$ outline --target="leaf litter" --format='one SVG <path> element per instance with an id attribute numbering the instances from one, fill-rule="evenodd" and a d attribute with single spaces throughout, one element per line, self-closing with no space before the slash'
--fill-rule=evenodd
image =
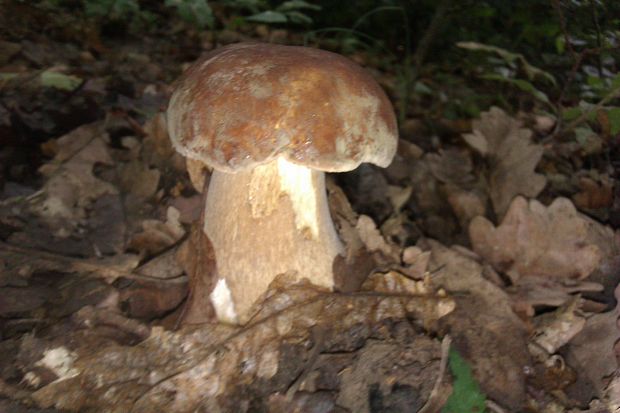
<path id="1" fill-rule="evenodd" d="M 165 104 L 169 87 L 154 80 L 163 70 L 146 55 L 124 59 L 119 71 L 145 93 L 120 99 L 114 111 L 101 102 L 111 84 L 92 68 L 79 75 L 86 83 L 78 90 L 98 105 L 97 117 L 61 124 L 58 116 L 47 110 L 38 113 L 8 86 L 7 100 L 22 120 L 51 138 L 38 147 L 42 157 L 38 183 L 14 168 L 0 195 L 0 347 L 8 355 L 0 363 L 0 396 L 40 407 L 77 411 L 306 411 L 319 405 L 319 411 L 437 411 L 463 384 L 462 372 L 446 373 L 447 341 L 471 369 L 470 397 L 506 411 L 612 411 L 620 405 L 618 371 L 615 364 L 616 316 L 606 303 L 618 280 L 618 233 L 602 224 L 613 201 L 609 174 L 580 169 L 577 181 L 562 177 L 553 166 L 561 152 L 549 154 L 523 122 L 494 107 L 481 115 L 459 141 L 425 151 L 404 135 L 395 162 L 385 171 L 366 166 L 354 173 L 328 180 L 331 215 L 348 252 L 340 265 L 338 292 L 330 293 L 303 282 L 290 286 L 286 274 L 278 277 L 257 307 L 251 322 L 242 327 L 213 324 L 213 310 L 203 304 L 208 298 L 190 295 L 195 283 L 210 285 L 213 262 L 197 222 L 202 190 L 210 172 L 187 163 L 171 149 L 160 104 Z M 54 54 L 31 43 L 8 47 L 5 61 L 21 58 L 17 48 L 26 47 L 29 58 L 44 66 Z M 77 76 L 59 69 L 44 77 L 58 93 L 65 93 Z M 29 94 L 45 86 L 31 81 Z M 550 129 L 536 121 L 538 134 Z M 562 197 L 553 195 L 563 179 Z M 12 121 L 0 112 L 3 126 Z M 71 62 L 72 51 L 62 51 Z"/>

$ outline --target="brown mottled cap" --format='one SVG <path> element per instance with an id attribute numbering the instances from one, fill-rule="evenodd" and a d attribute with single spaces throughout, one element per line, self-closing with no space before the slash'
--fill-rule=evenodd
<path id="1" fill-rule="evenodd" d="M 311 48 L 265 44 L 245 44 L 241 43 L 215 50 L 191 66 L 179 81 L 172 96 L 167 113 L 169 133 L 176 150 L 187 157 L 201 161 L 218 170 L 227 172 L 254 167 L 281 156 L 291 162 L 330 172 L 351 171 L 363 162 L 369 162 L 385 167 L 391 162 L 397 146 L 397 126 L 392 106 L 382 89 L 366 71 L 347 58 L 330 52 Z"/>

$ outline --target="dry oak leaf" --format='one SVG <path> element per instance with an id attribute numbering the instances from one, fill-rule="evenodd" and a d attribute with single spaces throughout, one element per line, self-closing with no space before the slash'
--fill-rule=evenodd
<path id="1" fill-rule="evenodd" d="M 604 394 L 605 385 L 609 382 L 605 379 L 612 376 L 617 367 L 616 359 L 613 349 L 620 336 L 616 326 L 617 315 L 614 310 L 606 313 L 596 314 L 588 318 L 582 331 L 572 339 L 565 351 L 565 355 L 567 363 L 578 370 L 579 374 L 576 384 L 578 386 L 576 398 L 582 393 L 581 402 L 586 402 L 595 397 L 601 398 Z"/>
<path id="2" fill-rule="evenodd" d="M 481 114 L 481 119 L 473 121 L 473 133 L 463 135 L 464 140 L 473 148 L 488 159 L 490 168 L 488 179 L 490 196 L 494 210 L 499 217 L 503 216 L 513 198 L 518 195 L 534 198 L 540 193 L 546 184 L 546 177 L 533 171 L 543 155 L 543 146 L 532 144 L 531 140 L 532 134 L 531 130 L 522 127 L 522 123 L 508 115 L 497 107 L 492 107 L 489 111 Z"/>
<path id="3" fill-rule="evenodd" d="M 77 224 L 85 220 L 87 216 L 87 210 L 95 200 L 106 194 L 114 195 L 118 193 L 117 189 L 110 184 L 96 177 L 93 173 L 93 168 L 96 163 L 111 165 L 113 161 L 108 152 L 106 143 L 107 135 L 102 130 L 100 122 L 84 125 L 57 139 L 58 151 L 53 160 L 41 167 L 40 171 L 47 179 L 41 191 L 42 196 L 37 198 L 33 207 L 33 212 L 47 220 L 57 236 L 65 237 L 69 236 Z"/>
<path id="4" fill-rule="evenodd" d="M 573 201 L 578 208 L 586 210 L 607 209 L 611 207 L 614 199 L 613 192 L 613 182 L 607 177 L 601 177 L 600 182 L 597 181 L 588 177 L 583 177 L 579 179 L 578 185 L 580 189 L 580 191 L 572 196 Z"/>
<path id="5" fill-rule="evenodd" d="M 614 235 L 611 229 L 603 226 L 577 211 L 571 201 L 565 198 L 557 198 L 548 208 L 535 200 L 528 201 L 522 197 L 517 197 L 511 204 L 501 224 L 497 228 L 488 220 L 481 216 L 474 218 L 469 226 L 469 233 L 474 251 L 486 260 L 498 271 L 506 273 L 514 283 L 524 276 L 555 277 L 564 277 L 578 279 L 586 278 L 598 268 L 607 251 L 609 245 L 613 244 Z"/>
<path id="6" fill-rule="evenodd" d="M 501 400 L 509 412 L 523 411 L 526 398 L 526 381 L 524 366 L 532 365 L 527 349 L 527 331 L 524 324 L 512 310 L 510 299 L 504 290 L 484 278 L 482 265 L 473 258 L 471 252 L 464 249 L 455 247 L 449 248 L 436 241 L 428 239 L 424 241 L 431 253 L 429 268 L 432 275 L 433 283 L 445 289 L 449 294 L 459 292 L 455 296 L 456 306 L 454 310 L 439 320 L 440 326 L 451 335 L 454 348 L 466 359 L 472 368 L 473 375 L 480 384 L 482 391 L 494 400 Z"/>

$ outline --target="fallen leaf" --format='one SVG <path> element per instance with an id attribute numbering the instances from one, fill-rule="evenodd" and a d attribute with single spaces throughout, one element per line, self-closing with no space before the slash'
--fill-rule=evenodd
<path id="1" fill-rule="evenodd" d="M 472 367 L 475 379 L 479 382 L 483 392 L 493 400 L 501 400 L 510 411 L 521 411 L 524 406 L 526 393 L 524 368 L 532 363 L 526 348 L 527 334 L 524 324 L 512 310 L 509 297 L 504 291 L 483 277 L 483 267 L 471 257 L 456 250 L 448 248 L 435 241 L 427 240 L 431 253 L 430 271 L 433 275 L 433 283 L 446 289 L 448 294 L 457 293 L 455 310 L 440 320 L 441 326 L 448 331 L 453 340 L 453 346 Z M 498 376 L 497 371 L 503 372 Z"/>
<path id="2" fill-rule="evenodd" d="M 546 351 L 548 355 L 555 354 L 560 348 L 568 343 L 577 335 L 582 332 L 586 323 L 586 318 L 581 313 L 579 306 L 579 299 L 573 296 L 569 302 L 551 313 L 542 314 L 534 319 L 536 326 L 532 339 L 534 343 Z"/>
<path id="3" fill-rule="evenodd" d="M 387 196 L 388 187 L 388 183 L 385 177 L 378 169 L 371 165 L 362 163 L 357 169 L 345 174 L 336 174 L 336 180 L 343 189 L 355 211 L 361 214 L 365 214 L 371 216 L 381 223 L 386 218 L 392 213 L 393 209 L 391 204 Z"/>
<path id="4" fill-rule="evenodd" d="M 579 213 L 568 199 L 558 197 L 548 208 L 535 200 L 528 201 L 522 197 L 517 197 L 512 203 L 501 224 L 496 227 L 484 217 L 476 217 L 470 224 L 469 232 L 474 251 L 480 255 L 498 271 L 506 273 L 515 283 L 523 276 L 560 277 L 582 279 L 587 277 L 598 268 L 609 246 L 614 244 L 613 231 Z"/>
<path id="5" fill-rule="evenodd" d="M 487 201 L 485 195 L 476 189 L 476 188 L 469 190 L 462 189 L 453 185 L 446 185 L 445 190 L 447 200 L 459 221 L 460 226 L 465 229 L 468 228 L 470 221 L 477 216 L 484 216 L 486 211 L 486 203 Z"/>
<path id="6" fill-rule="evenodd" d="M 292 277 L 276 277 L 252 321 L 246 327 L 235 327 L 219 324 L 191 328 L 177 332 L 165 331 L 158 327 L 152 328 L 150 337 L 136 346 L 121 346 L 117 345 L 78 347 L 72 350 L 76 357 L 70 365 L 77 375 L 51 382 L 33 393 L 32 397 L 39 406 L 78 410 L 90 409 L 143 412 L 162 411 L 192 411 L 203 408 L 207 411 L 239 411 L 242 405 L 267 402 L 269 394 L 287 391 L 300 375 L 304 376 L 313 370 L 314 360 L 323 350 L 327 353 L 341 353 L 360 349 L 370 337 L 398 337 L 397 330 L 391 334 L 389 327 L 394 320 L 415 317 L 425 324 L 431 324 L 437 315 L 419 311 L 421 303 L 452 301 L 447 297 L 398 295 L 382 294 L 374 292 L 341 295 L 328 293 L 307 283 L 290 284 Z M 434 361 L 433 341 L 423 336 L 431 351 L 420 353 L 417 347 L 405 347 L 405 353 L 399 353 L 402 346 L 390 347 L 395 351 L 393 360 L 406 371 L 420 369 L 419 356 Z M 402 381 L 417 380 L 415 374 L 405 374 Z M 404 333 L 401 341 L 412 335 Z M 405 325 L 413 332 L 410 323 L 406 321 Z M 388 358 L 384 367 L 391 365 Z M 407 364 L 410 355 L 412 363 Z"/>
<path id="7" fill-rule="evenodd" d="M 114 186 L 94 176 L 93 171 L 95 163 L 107 165 L 113 164 L 104 140 L 105 134 L 101 129 L 100 122 L 83 126 L 62 137 L 57 140 L 58 152 L 52 161 L 41 167 L 40 172 L 48 178 L 41 191 L 41 196 L 32 198 L 30 208 L 33 213 L 44 220 L 56 237 L 66 238 L 73 234 L 80 225 L 85 225 L 88 217 L 88 210 L 97 199 L 104 195 L 115 195 L 119 193 Z"/>
<path id="8" fill-rule="evenodd" d="M 178 307 L 188 294 L 188 290 L 187 277 L 178 277 L 173 279 L 155 280 L 134 280 L 131 285 L 121 289 L 120 294 L 120 301 L 123 309 L 128 317 L 140 319 L 151 319 L 161 317 Z"/>
<path id="9" fill-rule="evenodd" d="M 567 348 L 565 361 L 579 372 L 578 380 L 573 387 L 573 391 L 568 394 L 584 403 L 588 402 L 594 397 L 602 399 L 606 385 L 606 378 L 612 375 L 617 368 L 616 358 L 613 351 L 614 344 L 620 337 L 616 324 L 617 314 L 614 310 L 603 314 L 596 314 L 588 318 L 582 331 L 572 339 Z"/>
<path id="10" fill-rule="evenodd" d="M 424 158 L 429 166 L 431 172 L 437 180 L 443 183 L 453 184 L 462 187 L 473 185 L 475 178 L 472 173 L 473 166 L 471 156 L 469 151 L 451 148 L 437 153 L 428 153 Z"/>
<path id="11" fill-rule="evenodd" d="M 559 307 L 567 303 L 574 298 L 575 294 L 598 292 L 603 291 L 604 286 L 598 283 L 584 280 L 530 276 L 522 276 L 515 285 L 511 286 L 507 291 L 511 296 L 515 310 L 519 313 L 527 317 L 533 316 L 537 308 Z"/>
<path id="12" fill-rule="evenodd" d="M 0 288 L 0 316 L 5 317 L 14 316 L 18 314 L 33 311 L 52 299 L 57 296 L 57 292 L 48 287 L 38 286 L 25 287 L 4 287 Z"/>
<path id="13" fill-rule="evenodd" d="M 125 163 L 121 166 L 119 172 L 121 189 L 126 193 L 131 193 L 136 196 L 139 202 L 144 202 L 144 200 L 154 196 L 157 190 L 160 179 L 160 173 L 157 169 L 151 168 L 140 160 L 135 159 L 130 162 Z"/>
<path id="14" fill-rule="evenodd" d="M 473 121 L 473 133 L 463 135 L 464 140 L 474 149 L 487 158 L 489 163 L 488 181 L 489 185 L 489 194 L 496 214 L 502 218 L 513 198 L 518 195 L 534 198 L 540 193 L 546 184 L 546 177 L 533 171 L 543 155 L 543 147 L 531 143 L 532 131 L 521 127 L 521 122 L 512 118 L 500 109 L 493 106 L 488 112 L 481 113 L 481 119 Z"/>
<path id="15" fill-rule="evenodd" d="M 208 237 L 204 232 L 202 223 L 195 223 L 192 227 L 188 238 L 179 248 L 176 255 L 177 260 L 185 271 L 189 278 L 188 283 L 189 293 L 180 319 L 175 322 L 189 325 L 215 321 L 216 317 L 215 310 L 209 297 L 217 281 L 215 262 L 215 253 Z"/>
<path id="16" fill-rule="evenodd" d="M 142 231 L 132 236 L 128 244 L 128 250 L 137 251 L 146 256 L 151 256 L 158 253 L 171 246 L 181 239 L 185 235 L 185 231 L 179 220 L 180 216 L 180 212 L 173 207 L 168 207 L 167 212 L 167 218 L 166 222 L 151 219 L 142 221 Z"/>
<path id="17" fill-rule="evenodd" d="M 162 280 L 176 278 L 183 274 L 183 269 L 180 265 L 176 257 L 177 253 L 177 249 L 172 249 L 157 256 L 143 264 L 134 271 L 138 274 L 143 275 L 151 278 L 162 279 Z"/>
<path id="18" fill-rule="evenodd" d="M 450 206 L 446 201 L 441 191 L 442 183 L 435 178 L 428 163 L 424 159 L 412 162 L 411 185 L 414 189 L 409 202 L 407 206 L 416 213 L 416 224 L 422 227 L 425 235 L 439 240 L 446 243 L 451 242 L 458 225 L 451 212 Z"/>
<path id="19" fill-rule="evenodd" d="M 351 365 L 344 369 L 340 375 L 341 385 L 341 390 L 336 403 L 352 412 L 367 413 L 379 411 L 403 411 L 414 412 L 419 411 L 429 397 L 434 384 L 437 379 L 441 354 L 439 343 L 423 336 L 417 336 L 406 345 L 393 342 L 372 342 L 359 352 L 358 356 Z"/>
<path id="20" fill-rule="evenodd" d="M 159 112 L 145 123 L 143 129 L 147 136 L 142 141 L 142 148 L 141 157 L 147 165 L 156 167 L 161 170 L 171 169 L 177 172 L 185 172 L 185 160 L 173 147 L 168 135 L 165 115 L 163 112 Z"/>
<path id="21" fill-rule="evenodd" d="M 73 91 L 82 84 L 83 80 L 76 76 L 71 75 L 67 75 L 62 73 L 49 70 L 43 71 L 40 76 L 40 82 L 43 87 L 49 87 L 54 88 L 65 91 Z"/>
<path id="22" fill-rule="evenodd" d="M 368 216 L 364 215 L 360 215 L 357 222 L 356 227 L 358 233 L 367 250 L 371 252 L 375 251 L 379 251 L 387 257 L 393 257 L 395 262 L 399 260 L 399 253 L 396 247 L 387 243 L 376 226 L 373 220 Z"/>
<path id="23" fill-rule="evenodd" d="M 612 182 L 608 179 L 602 179 L 598 182 L 588 177 L 582 177 L 579 181 L 578 185 L 580 189 L 578 193 L 572 196 L 572 200 L 579 209 L 588 211 L 589 210 L 607 209 L 610 208 L 613 202 L 613 187 Z"/>

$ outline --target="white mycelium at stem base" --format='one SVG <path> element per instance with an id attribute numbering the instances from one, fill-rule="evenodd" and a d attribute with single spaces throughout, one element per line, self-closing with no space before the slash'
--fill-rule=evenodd
<path id="1" fill-rule="evenodd" d="M 218 282 L 210 297 L 219 320 L 234 323 L 244 323 L 248 319 L 251 307 L 279 273 L 294 273 L 297 279 L 308 278 L 313 284 L 329 288 L 333 287 L 332 263 L 336 256 L 344 251 L 333 226 L 327 204 L 324 173 L 291 163 L 281 158 L 274 161 L 238 173 L 213 172 L 209 186 L 205 210 L 205 232 L 211 241 L 215 252 Z"/>

